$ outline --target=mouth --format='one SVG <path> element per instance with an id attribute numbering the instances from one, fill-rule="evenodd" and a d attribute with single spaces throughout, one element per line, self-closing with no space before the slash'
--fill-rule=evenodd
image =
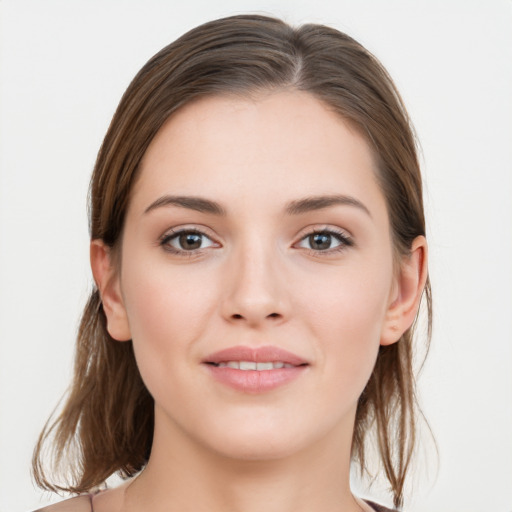
<path id="1" fill-rule="evenodd" d="M 269 346 L 254 348 L 242 346 L 236 346 L 209 355 L 203 362 L 208 369 L 210 374 L 215 380 L 236 390 L 246 393 L 255 394 L 267 392 L 287 384 L 303 374 L 309 365 L 308 361 L 295 354 L 276 347 Z"/>
<path id="2" fill-rule="evenodd" d="M 236 368 L 242 370 L 269 370 L 274 368 L 279 369 L 286 367 L 293 367 L 307 365 L 308 361 L 301 357 L 291 352 L 275 346 L 262 346 L 254 348 L 246 346 L 234 346 L 211 354 L 204 359 L 204 363 L 216 366 Z"/>
<path id="3" fill-rule="evenodd" d="M 263 371 L 286 368 L 293 368 L 294 365 L 280 361 L 259 362 L 253 361 L 224 361 L 218 363 L 210 362 L 206 363 L 220 368 L 227 367 L 244 371 L 252 370 L 259 371 Z"/>

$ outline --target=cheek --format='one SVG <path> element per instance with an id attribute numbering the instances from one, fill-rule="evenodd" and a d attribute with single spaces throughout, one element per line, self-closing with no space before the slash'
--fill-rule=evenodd
<path id="1" fill-rule="evenodd" d="M 193 353 L 197 340 L 201 339 L 208 330 L 212 307 L 216 305 L 214 285 L 211 280 L 205 280 L 201 274 L 192 278 L 190 274 L 164 265 L 155 265 L 131 266 L 127 265 L 124 271 L 123 292 L 137 363 L 144 381 L 152 394 L 158 393 L 159 388 L 169 384 L 185 370 L 183 363 L 193 360 Z M 209 282 L 211 286 L 205 286 L 204 282 Z"/>
<path id="2" fill-rule="evenodd" d="M 314 281 L 306 280 L 301 293 L 297 295 L 301 298 L 303 315 L 310 319 L 315 328 L 325 332 L 324 339 L 331 339 L 336 331 L 342 339 L 358 341 L 362 343 L 379 343 L 380 330 L 385 318 L 391 285 L 391 269 L 388 273 L 385 263 L 381 269 L 363 263 L 358 268 L 350 267 L 337 269 L 333 272 L 322 274 L 317 272 L 314 276 Z"/>
<path id="3" fill-rule="evenodd" d="M 303 317 L 308 319 L 306 326 L 318 341 L 319 359 L 325 377 L 336 383 L 335 388 L 346 390 L 351 396 L 356 397 L 362 392 L 373 369 L 380 344 L 381 331 L 385 321 L 391 283 L 391 264 L 379 267 L 363 265 L 359 269 L 352 267 L 346 272 L 342 269 L 337 273 L 326 277 L 323 281 L 316 279 L 316 286 L 309 285 L 309 292 L 302 304 Z"/>

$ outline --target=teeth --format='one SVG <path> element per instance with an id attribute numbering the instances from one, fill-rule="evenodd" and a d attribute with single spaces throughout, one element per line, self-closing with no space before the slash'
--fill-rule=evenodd
<path id="1" fill-rule="evenodd" d="M 256 368 L 258 371 L 263 370 L 272 370 L 273 368 L 273 363 L 271 362 L 259 362 L 256 364 Z"/>
<path id="2" fill-rule="evenodd" d="M 227 367 L 242 370 L 255 370 L 259 371 L 294 367 L 294 365 L 286 363 L 280 362 L 265 362 L 243 361 L 230 361 L 226 362 L 221 362 L 216 365 L 219 367 Z"/>
<path id="3" fill-rule="evenodd" d="M 255 362 L 244 361 L 240 361 L 239 365 L 239 369 L 242 370 L 256 370 L 257 368 L 257 363 Z"/>

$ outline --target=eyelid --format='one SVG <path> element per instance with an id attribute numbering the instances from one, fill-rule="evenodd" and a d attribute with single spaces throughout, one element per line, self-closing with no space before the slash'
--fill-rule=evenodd
<path id="1" fill-rule="evenodd" d="M 297 235 L 297 241 L 292 246 L 309 252 L 317 256 L 326 256 L 341 252 L 355 245 L 353 237 L 347 230 L 336 226 L 328 225 L 318 225 L 305 228 Z M 317 250 L 304 247 L 298 247 L 299 242 L 300 243 L 308 237 L 317 234 L 325 234 L 323 233 L 332 235 L 340 243 L 335 247 L 323 250 Z"/>
<path id="2" fill-rule="evenodd" d="M 220 242 L 218 242 L 217 237 L 210 233 L 212 231 L 204 226 L 192 225 L 183 225 L 181 226 L 177 226 L 167 229 L 158 239 L 158 245 L 168 252 L 180 256 L 192 256 L 200 254 L 211 247 L 218 248 L 222 246 Z M 175 248 L 166 243 L 184 233 L 194 233 L 202 236 L 213 242 L 210 246 L 202 248 L 187 250 Z"/>
<path id="3" fill-rule="evenodd" d="M 199 255 L 211 248 L 218 248 L 223 246 L 218 240 L 218 237 L 211 233 L 211 230 L 205 226 L 192 224 L 188 225 L 175 226 L 166 230 L 158 239 L 157 244 L 170 253 L 180 256 L 190 256 Z M 355 245 L 352 235 L 346 229 L 330 225 L 315 225 L 303 228 L 295 238 L 297 240 L 292 245 L 292 247 L 307 251 L 317 256 L 326 256 L 341 252 Z M 207 247 L 188 250 L 175 248 L 167 244 L 169 240 L 177 237 L 184 233 L 196 233 L 210 240 L 213 243 Z M 323 233 L 332 235 L 340 244 L 332 248 L 322 250 L 303 247 L 299 247 L 300 243 L 310 236 Z"/>

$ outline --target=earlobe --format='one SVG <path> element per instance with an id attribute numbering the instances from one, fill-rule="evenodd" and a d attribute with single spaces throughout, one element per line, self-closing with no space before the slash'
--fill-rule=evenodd
<path id="1" fill-rule="evenodd" d="M 403 258 L 397 280 L 395 294 L 388 308 L 385 320 L 381 334 L 381 345 L 389 345 L 398 341 L 405 331 L 410 328 L 414 321 L 420 304 L 421 298 L 428 274 L 427 263 L 427 243 L 424 236 L 419 236 L 414 239 L 412 244 L 410 253 Z"/>
<path id="2" fill-rule="evenodd" d="M 131 337 L 126 311 L 121 293 L 118 273 L 112 260 L 111 253 L 111 249 L 101 240 L 92 240 L 90 246 L 90 260 L 93 276 L 101 298 L 103 307 L 107 320 L 107 329 L 111 337 L 119 341 L 129 341 Z"/>

